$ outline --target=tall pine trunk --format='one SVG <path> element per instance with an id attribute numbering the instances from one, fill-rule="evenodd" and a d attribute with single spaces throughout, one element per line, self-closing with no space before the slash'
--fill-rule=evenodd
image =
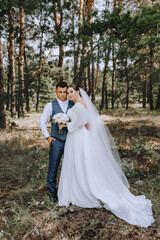
<path id="1" fill-rule="evenodd" d="M 83 19 L 83 12 L 84 4 L 84 0 L 80 0 L 79 16 L 79 20 L 78 25 L 79 23 L 78 36 L 79 34 L 78 41 L 77 56 L 76 63 L 77 61 L 77 67 L 80 67 L 81 58 L 80 55 L 82 48 L 81 32 Z"/>
<path id="2" fill-rule="evenodd" d="M 9 63 L 10 75 L 11 89 L 11 117 L 15 117 L 16 113 L 16 107 L 15 90 L 15 66 L 14 49 L 14 37 L 13 16 L 13 12 L 11 8 L 9 11 L 8 20 L 9 18 Z"/>
<path id="3" fill-rule="evenodd" d="M 102 89 L 102 96 L 100 108 L 102 110 L 105 106 L 107 110 L 108 108 L 108 96 L 107 85 L 106 80 L 107 82 L 107 77 L 108 65 L 110 53 L 110 45 L 109 43 L 108 51 L 107 55 L 105 51 L 105 64 L 103 74 Z"/>
<path id="4" fill-rule="evenodd" d="M 160 109 L 160 87 L 159 90 L 157 97 L 156 110 Z"/>
<path id="5" fill-rule="evenodd" d="M 146 99 L 147 87 L 146 74 L 144 77 L 143 84 L 143 88 L 142 86 L 143 92 L 143 108 L 146 108 Z"/>
<path id="6" fill-rule="evenodd" d="M 10 85 L 11 73 L 10 66 L 8 66 L 8 71 L 7 86 L 7 94 L 6 105 L 6 109 L 9 110 L 10 108 Z M 8 54 L 8 58 L 9 60 L 9 55 L 10 41 L 8 37 L 7 46 Z"/>
<path id="7" fill-rule="evenodd" d="M 19 55 L 19 94 L 18 111 L 18 117 L 20 117 L 24 115 L 23 105 L 24 103 L 24 9 L 22 8 L 20 8 L 20 38 Z"/>
<path id="8" fill-rule="evenodd" d="M 99 80 L 99 75 L 100 69 L 99 64 L 100 52 L 100 48 L 99 43 L 98 41 L 98 46 L 97 59 L 96 73 L 95 86 L 95 91 L 96 91 L 98 86 Z"/>
<path id="9" fill-rule="evenodd" d="M 6 126 L 6 121 L 4 109 L 4 84 L 3 69 L 3 52 L 2 48 L 1 35 L 1 31 L 0 33 L 0 128 L 5 128 Z"/>
<path id="10" fill-rule="evenodd" d="M 154 110 L 153 101 L 153 88 L 152 77 L 153 63 L 153 50 L 151 46 L 150 48 L 150 68 L 149 83 L 149 98 L 150 110 Z"/>
<path id="11" fill-rule="evenodd" d="M 125 59 L 125 69 L 126 83 L 126 109 L 128 109 L 129 103 L 129 79 L 127 67 L 127 59 Z"/>
<path id="12" fill-rule="evenodd" d="M 39 67 L 38 78 L 37 91 L 36 106 L 36 111 L 38 111 L 39 103 L 39 98 L 41 83 L 41 77 L 42 61 L 42 51 L 43 35 L 43 27 L 41 23 L 42 23 L 42 10 L 41 12 L 41 16 L 40 25 L 41 31 L 40 46 L 39 61 Z"/>
<path id="13" fill-rule="evenodd" d="M 112 100 L 111 101 L 112 105 L 112 109 L 114 109 L 115 95 L 115 83 L 116 71 L 117 57 L 115 59 L 114 54 L 114 45 L 112 45 L 112 52 L 113 66 L 112 81 L 112 95 L 111 93 L 112 97 L 111 95 Z"/>
<path id="14" fill-rule="evenodd" d="M 26 107 L 26 111 L 29 112 L 30 110 L 30 98 L 29 89 L 30 81 L 28 73 L 29 72 L 27 62 L 25 51 L 25 48 L 24 50 L 24 57 L 25 67 L 26 75 L 24 83 L 24 91 Z"/>
<path id="15" fill-rule="evenodd" d="M 115 9 L 117 5 L 117 0 L 114 0 L 113 3 L 113 8 Z"/>
<path id="16" fill-rule="evenodd" d="M 92 63 L 92 102 L 95 103 L 95 89 L 96 91 L 95 87 L 95 83 L 94 68 L 94 58 L 93 43 L 93 39 L 92 37 L 91 45 L 91 49 Z"/>
<path id="17" fill-rule="evenodd" d="M 72 7 L 72 18 L 73 32 L 74 37 L 73 44 L 74 58 L 74 80 L 76 78 L 77 70 L 77 54 L 76 45 L 75 30 L 75 4 L 73 0 Z"/>
<path id="18" fill-rule="evenodd" d="M 89 63 L 90 65 L 90 60 L 88 60 L 89 56 L 89 41 L 90 39 L 92 43 L 90 44 L 93 44 L 92 33 L 91 36 L 89 36 L 86 34 L 83 38 L 82 53 L 82 55 L 80 63 L 80 75 L 79 80 L 80 78 L 80 83 L 85 89 L 89 94 L 89 92 L 90 76 L 87 76 L 88 72 L 89 72 L 88 68 L 90 68 Z M 90 0 L 86 1 L 81 1 L 81 4 L 83 4 L 83 20 L 87 25 L 89 28 L 92 22 L 92 16 L 91 14 L 94 7 L 94 0 Z M 91 45 L 91 56 L 93 53 L 93 49 Z M 92 68 L 94 72 L 93 62 L 92 63 Z M 91 92 L 93 93 L 93 88 Z M 91 74 L 92 76 L 93 79 L 93 74 Z M 80 4 L 80 8 L 82 7 Z M 92 87 L 94 84 L 93 82 Z M 93 61 L 93 58 L 92 59 Z M 94 82 L 94 79 L 93 80 Z M 94 96 L 93 97 L 94 99 Z"/>
<path id="19" fill-rule="evenodd" d="M 61 1 L 57 0 L 55 0 L 54 3 L 55 6 L 54 11 L 54 16 L 55 26 L 55 30 L 59 38 L 59 60 L 58 67 L 62 67 L 63 66 L 64 56 L 64 51 L 63 44 L 60 40 L 61 36 L 61 30 L 63 22 L 63 14 L 61 6 Z M 60 19 L 59 17 L 60 14 Z"/>

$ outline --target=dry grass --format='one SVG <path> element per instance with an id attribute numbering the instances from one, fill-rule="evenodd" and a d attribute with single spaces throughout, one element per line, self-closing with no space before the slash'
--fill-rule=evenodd
<path id="1" fill-rule="evenodd" d="M 0 179 L 1 183 L 0 204 L 0 222 L 1 226 L 0 239 L 30 240 L 51 239 L 56 240 L 61 239 L 65 240 L 76 239 L 92 240 L 90 239 L 111 240 L 145 239 L 147 240 L 160 239 L 160 221 L 159 188 L 158 165 L 160 149 L 160 131 L 160 119 L 157 113 L 144 112 L 141 110 L 119 111 L 108 111 L 109 115 L 102 114 L 102 117 L 109 127 L 117 143 L 122 160 L 124 169 L 128 177 L 131 184 L 131 191 L 135 194 L 144 194 L 152 200 L 154 216 L 156 221 L 152 226 L 146 229 L 130 225 L 119 219 L 109 212 L 103 209 L 84 209 L 72 206 L 68 208 L 60 208 L 51 202 L 47 196 L 46 177 L 48 165 L 48 158 L 49 148 L 48 143 L 44 140 L 39 127 L 39 123 L 40 113 L 35 113 L 29 114 L 23 119 L 18 119 L 14 120 L 17 126 L 11 127 L 12 119 L 8 124 L 8 128 L 0 131 L 0 160 L 1 166 Z"/>

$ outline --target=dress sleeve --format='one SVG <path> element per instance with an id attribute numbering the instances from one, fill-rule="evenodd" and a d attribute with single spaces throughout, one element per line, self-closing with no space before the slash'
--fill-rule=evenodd
<path id="1" fill-rule="evenodd" d="M 79 103 L 76 103 L 72 108 L 70 111 L 72 112 L 71 115 L 71 122 L 68 123 L 67 126 L 69 132 L 73 132 L 79 129 L 84 127 L 84 126 L 88 121 L 88 113 L 86 109 Z"/>

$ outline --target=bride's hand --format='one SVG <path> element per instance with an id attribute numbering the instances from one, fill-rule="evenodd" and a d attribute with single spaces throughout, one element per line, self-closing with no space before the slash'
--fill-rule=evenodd
<path id="1" fill-rule="evenodd" d="M 60 124 L 58 125 L 59 129 L 63 129 L 61 128 L 67 127 L 65 124 Z"/>
<path id="2" fill-rule="evenodd" d="M 89 124 L 87 123 L 86 122 L 85 127 L 88 131 L 89 129 Z"/>

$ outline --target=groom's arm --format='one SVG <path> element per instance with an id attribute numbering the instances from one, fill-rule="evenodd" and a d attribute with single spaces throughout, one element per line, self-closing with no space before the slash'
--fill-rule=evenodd
<path id="1" fill-rule="evenodd" d="M 51 102 L 46 105 L 40 118 L 40 125 L 42 133 L 46 139 L 50 138 L 49 131 L 48 133 L 47 127 L 47 123 L 50 118 L 52 115 L 52 107 Z"/>

